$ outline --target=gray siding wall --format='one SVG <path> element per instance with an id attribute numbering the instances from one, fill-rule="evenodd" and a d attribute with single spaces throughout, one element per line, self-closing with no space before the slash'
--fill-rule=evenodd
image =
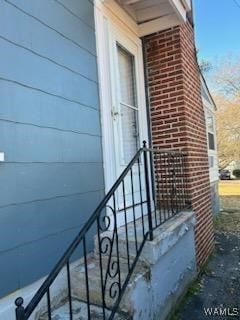
<path id="1" fill-rule="evenodd" d="M 91 0 L 0 0 L 0 150 L 5 152 L 6 161 L 0 165 L 0 297 L 7 294 L 36 280 L 43 275 L 47 274 L 97 205 L 104 193 L 103 171 L 97 75 L 94 21 L 94 8 Z"/>

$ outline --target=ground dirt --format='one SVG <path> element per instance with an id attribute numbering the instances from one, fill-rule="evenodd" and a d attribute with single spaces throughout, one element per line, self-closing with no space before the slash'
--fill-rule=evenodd
<path id="1" fill-rule="evenodd" d="M 171 320 L 198 320 L 210 318 L 215 319 L 240 319 L 240 207 L 238 211 L 221 212 L 214 221 L 215 231 L 215 251 L 209 260 L 198 280 L 191 286 Z"/>

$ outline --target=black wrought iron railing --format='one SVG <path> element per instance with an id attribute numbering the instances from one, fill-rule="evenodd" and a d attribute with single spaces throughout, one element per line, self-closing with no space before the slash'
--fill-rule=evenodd
<path id="1" fill-rule="evenodd" d="M 152 153 L 153 169 L 152 171 L 153 175 L 153 184 L 154 222 L 154 226 L 157 227 L 183 210 L 191 207 L 191 203 L 188 192 L 187 184 L 186 153 L 180 151 L 165 149 L 167 150 L 159 149 L 147 149 Z"/>
<path id="2" fill-rule="evenodd" d="M 41 319 L 52 319 L 53 314 L 54 286 L 60 275 L 66 278 L 66 287 L 61 294 L 61 299 L 54 303 L 60 305 L 64 303 L 68 308 L 68 316 L 69 320 L 73 319 L 75 299 L 85 305 L 83 318 L 94 319 L 94 310 L 97 306 L 103 320 L 110 320 L 114 318 L 145 243 L 153 239 L 155 229 L 182 210 L 189 206 L 186 184 L 185 161 L 185 155 L 179 152 L 147 148 L 145 141 L 143 147 L 139 150 L 114 184 L 51 272 L 26 307 L 22 297 L 16 298 L 16 320 L 27 320 L 35 312 L 46 310 Z M 94 261 L 95 269 L 90 265 Z M 100 281 L 93 280 L 97 277 Z"/>

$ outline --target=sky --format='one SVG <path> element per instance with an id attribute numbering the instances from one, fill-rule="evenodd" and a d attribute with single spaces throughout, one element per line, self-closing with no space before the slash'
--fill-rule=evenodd
<path id="1" fill-rule="evenodd" d="M 199 51 L 199 56 L 200 60 L 203 59 L 208 61 L 214 65 L 215 62 L 223 57 L 229 56 L 238 57 L 240 58 L 240 0 L 193 0 L 194 8 L 195 33 L 196 41 L 196 46 Z"/>

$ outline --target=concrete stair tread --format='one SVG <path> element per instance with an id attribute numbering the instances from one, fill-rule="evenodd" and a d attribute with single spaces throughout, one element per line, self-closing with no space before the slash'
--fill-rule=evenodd
<path id="1" fill-rule="evenodd" d="M 102 296 L 101 277 L 99 261 L 99 258 L 90 256 L 87 264 L 88 268 L 88 272 L 89 298 L 91 303 L 98 305 L 102 305 Z M 82 301 L 87 301 L 86 292 L 85 269 L 84 263 L 80 263 L 79 265 L 75 266 L 71 273 L 72 277 L 72 293 L 73 297 Z M 111 272 L 112 277 L 108 275 L 106 285 L 106 289 L 105 300 L 107 307 L 111 308 L 114 304 L 115 300 L 110 297 L 110 289 L 113 284 L 116 287 L 112 289 L 117 289 L 116 282 L 119 282 L 118 273 L 117 275 L 116 270 L 117 264 L 115 263 Z M 127 293 L 131 288 L 134 284 L 135 278 L 140 276 L 147 277 L 148 275 L 149 269 L 145 266 L 143 262 L 139 262 L 136 266 L 128 284 L 125 295 L 122 300 L 121 304 L 123 305 L 127 303 Z M 121 281 L 121 286 L 122 286 L 128 274 L 128 264 L 126 259 L 120 259 Z M 108 262 L 108 258 L 104 257 L 102 261 L 103 271 L 103 279 L 105 279 Z M 115 256 L 112 261 L 117 261 Z"/>
<path id="2" fill-rule="evenodd" d="M 118 248 L 120 257 L 127 259 L 127 255 L 133 260 L 136 256 L 137 252 L 142 244 L 144 240 L 146 234 L 149 229 L 148 215 L 144 215 L 143 219 L 142 216 L 136 220 L 135 223 L 133 221 L 128 223 L 127 226 L 122 226 L 117 228 Z M 99 235 L 101 240 L 105 238 L 105 245 L 109 244 L 108 243 L 107 239 L 113 239 L 114 237 L 113 244 L 113 255 L 115 256 L 117 255 L 116 240 L 116 235 L 113 230 L 106 230 Z M 155 215 L 154 211 L 152 214 L 153 227 L 156 223 L 159 225 L 158 228 L 161 228 L 161 221 L 165 221 L 167 217 L 164 212 L 157 210 Z M 99 240 L 97 236 L 95 237 L 94 255 L 97 257 L 99 253 Z"/>
<path id="3" fill-rule="evenodd" d="M 89 255 L 87 259 L 87 265 L 89 280 L 91 281 L 95 281 L 96 279 L 100 281 L 100 260 L 99 255 L 95 256 L 91 255 Z M 73 278 L 76 276 L 78 277 L 80 276 L 84 276 L 85 278 L 85 267 L 83 262 L 81 262 L 75 266 L 72 270 Z M 123 277 L 123 279 L 128 275 L 129 271 L 128 263 L 127 259 L 119 258 L 119 265 L 121 273 Z M 144 264 L 143 261 L 141 261 L 135 266 L 134 273 L 147 272 L 147 265 Z M 102 259 L 102 263 L 103 277 L 106 273 L 109 257 L 105 255 L 105 257 L 103 254 Z M 114 262 L 113 270 L 112 271 L 116 270 L 117 264 L 118 259 L 117 261 L 116 255 L 111 258 L 111 263 Z M 130 268 L 133 262 L 133 259 L 130 259 L 129 264 L 130 262 Z M 131 278 L 130 281 L 131 283 Z"/>
<path id="4" fill-rule="evenodd" d="M 87 304 L 84 302 L 77 300 L 73 300 L 72 302 L 73 314 L 73 320 L 84 320 L 88 319 L 88 313 Z M 52 313 L 52 320 L 69 320 L 69 305 L 70 304 L 66 303 L 53 310 Z M 99 307 L 95 305 L 90 305 L 91 320 L 102 320 L 103 318 L 103 313 L 102 308 Z M 114 320 L 127 320 L 130 319 L 126 316 L 121 314 L 121 315 L 117 313 L 114 318 Z M 46 312 L 37 319 L 40 320 L 48 320 L 48 316 Z M 109 310 L 105 310 L 106 319 L 108 319 L 110 315 L 110 311 Z"/>

